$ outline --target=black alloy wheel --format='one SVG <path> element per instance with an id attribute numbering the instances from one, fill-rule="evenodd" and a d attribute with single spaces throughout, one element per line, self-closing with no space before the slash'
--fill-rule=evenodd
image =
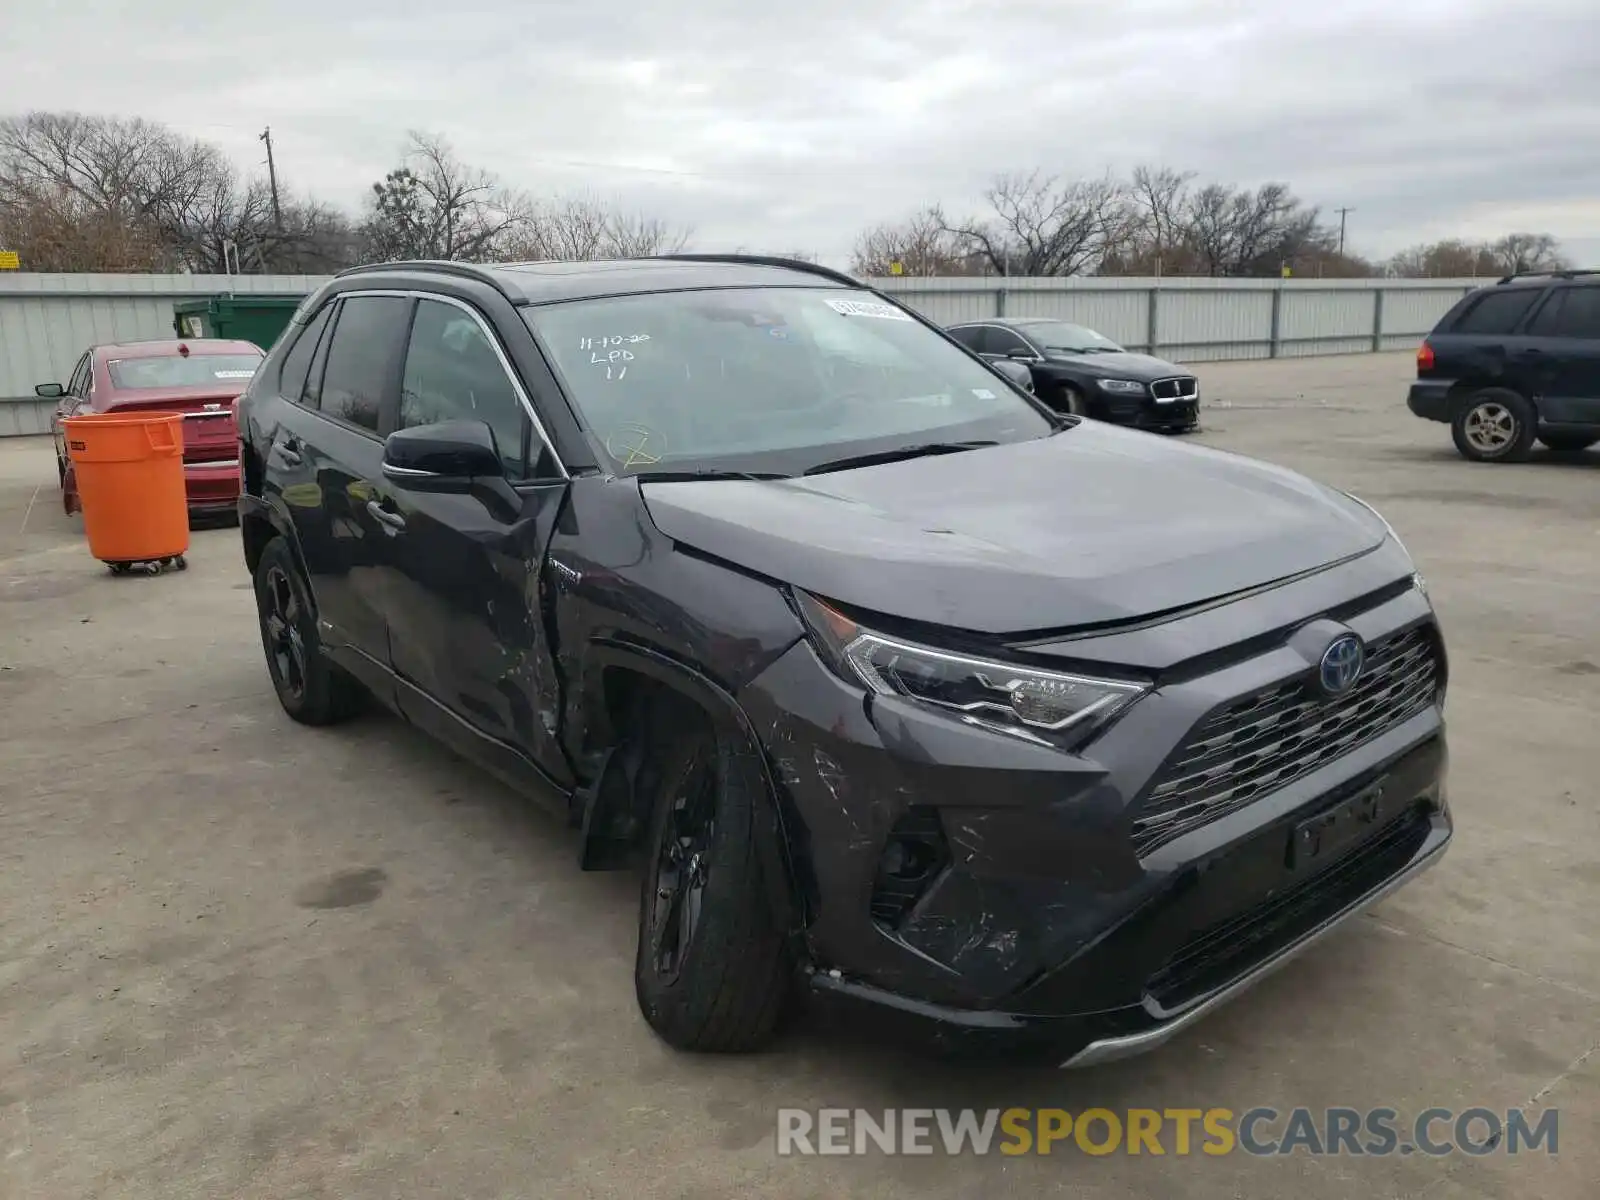
<path id="1" fill-rule="evenodd" d="M 666 826 L 659 841 L 649 915 L 650 955 L 657 975 L 665 984 L 678 981 L 686 956 L 701 924 L 716 827 L 715 779 L 711 761 L 712 748 L 701 741 L 683 763 L 667 799 Z"/>
<path id="2" fill-rule="evenodd" d="M 300 629 L 302 614 L 296 592 L 286 571 L 281 566 L 271 565 L 264 573 L 265 606 L 261 616 L 263 637 L 275 683 L 288 698 L 303 700 L 306 686 L 306 649 Z"/>
<path id="3" fill-rule="evenodd" d="M 274 688 L 284 710 L 294 719 L 305 724 L 326 725 L 346 719 L 360 710 L 366 695 L 358 682 L 328 659 L 322 649 L 308 591 L 295 558 L 283 537 L 274 537 L 266 546 L 257 565 L 254 584 L 262 643 Z"/>

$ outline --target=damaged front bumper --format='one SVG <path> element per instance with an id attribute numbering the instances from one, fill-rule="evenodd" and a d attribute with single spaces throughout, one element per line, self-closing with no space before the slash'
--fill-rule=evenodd
<path id="1" fill-rule="evenodd" d="M 1040 1060 L 1082 1067 L 1158 1046 L 1438 860 L 1453 832 L 1443 789 L 1446 755 L 1440 707 L 1433 703 L 1276 790 L 1157 845 L 1136 849 L 1132 823 L 1153 782 L 1201 716 L 1226 697 L 1247 694 L 1283 676 L 1283 653 L 1266 652 L 1213 675 L 1158 688 L 1080 753 L 1071 754 L 958 722 L 901 697 L 868 696 L 837 678 L 802 641 L 746 688 L 740 699 L 776 771 L 783 824 L 805 917 L 813 996 L 853 1014 L 886 1018 L 885 1032 L 964 1051 L 1026 1054 Z M 1424 598 L 1396 600 L 1368 623 L 1415 622 Z M 1317 854 L 1304 850 L 1309 833 L 1359 810 Z M 919 857 L 908 886 L 890 869 Z"/>

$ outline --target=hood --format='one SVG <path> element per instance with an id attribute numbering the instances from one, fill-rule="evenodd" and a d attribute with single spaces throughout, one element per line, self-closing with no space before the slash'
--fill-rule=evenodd
<path id="1" fill-rule="evenodd" d="M 911 620 L 990 634 L 1051 630 L 1141 618 L 1283 579 L 1374 549 L 1388 536 L 1380 519 L 1343 495 L 1290 471 L 1244 457 L 1084 421 L 1050 438 L 790 480 L 657 482 L 640 485 L 650 516 L 661 532 L 688 546 L 841 603 Z"/>
<path id="2" fill-rule="evenodd" d="M 1189 376 L 1194 373 L 1168 361 L 1147 355 L 1123 351 L 1111 353 L 1077 354 L 1058 351 L 1046 351 L 1047 362 L 1064 364 L 1098 376 L 1133 379 L 1145 382 L 1176 376 Z"/>

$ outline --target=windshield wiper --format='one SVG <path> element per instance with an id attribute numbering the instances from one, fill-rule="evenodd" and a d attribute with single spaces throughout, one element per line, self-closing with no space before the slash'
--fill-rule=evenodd
<path id="1" fill-rule="evenodd" d="M 973 440 L 969 441 L 936 442 L 924 443 L 827 461 L 806 469 L 803 474 L 807 476 L 880 464 L 938 454 L 952 453 L 999 445 L 995 440 Z"/>
<path id="2" fill-rule="evenodd" d="M 714 480 L 771 481 L 793 478 L 789 474 L 774 472 L 742 471 L 707 468 L 667 470 L 640 472 L 630 476 L 642 483 L 655 482 Z"/>

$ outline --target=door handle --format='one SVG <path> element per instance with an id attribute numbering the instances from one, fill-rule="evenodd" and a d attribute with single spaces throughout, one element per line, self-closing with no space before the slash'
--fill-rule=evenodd
<path id="1" fill-rule="evenodd" d="M 383 507 L 379 501 L 369 500 L 365 506 L 369 514 L 392 534 L 405 530 L 406 524 L 404 517 Z"/>
<path id="2" fill-rule="evenodd" d="M 281 442 L 275 443 L 272 448 L 286 465 L 293 467 L 301 465 L 303 460 L 300 451 L 304 444 L 296 437 L 290 436 Z"/>

